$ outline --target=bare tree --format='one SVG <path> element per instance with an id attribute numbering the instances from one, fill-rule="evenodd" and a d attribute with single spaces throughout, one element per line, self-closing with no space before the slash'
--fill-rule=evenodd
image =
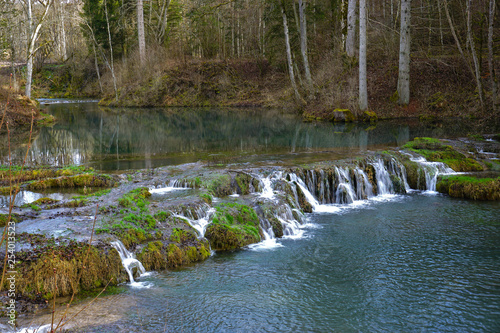
<path id="1" fill-rule="evenodd" d="M 345 47 L 347 55 L 350 57 L 355 57 L 355 52 L 356 18 L 356 10 L 357 0 L 349 0 L 348 4 L 347 23 L 347 28 L 346 47 Z"/>
<path id="2" fill-rule="evenodd" d="M 143 0 L 137 0 L 137 21 L 138 37 L 139 51 L 141 66 L 143 66 L 145 62 L 145 51 L 146 53 L 145 46 L 145 36 L 144 23 L 144 19 Z"/>
<path id="3" fill-rule="evenodd" d="M 28 44 L 27 63 L 26 78 L 25 95 L 30 98 L 31 96 L 31 90 L 33 70 L 33 60 L 35 55 L 39 48 L 36 47 L 36 43 L 39 37 L 42 26 L 46 18 L 50 8 L 54 0 L 47 0 L 46 2 L 40 1 L 39 2 L 44 8 L 42 15 L 40 17 L 36 23 L 33 14 L 33 7 L 32 0 L 24 0 L 25 7 L 27 18 L 27 28 Z"/>
<path id="4" fill-rule="evenodd" d="M 299 0 L 299 9 L 300 31 L 300 40 L 301 54 L 303 59 L 305 76 L 306 76 L 307 86 L 309 90 L 312 88 L 312 79 L 310 71 L 309 63 L 308 59 L 307 36 L 306 18 L 305 9 L 305 0 Z"/>
<path id="5" fill-rule="evenodd" d="M 299 94 L 295 78 L 293 66 L 293 62 L 292 58 L 290 42 L 288 24 L 287 16 L 286 14 L 284 0 L 280 1 L 281 6 L 281 10 L 283 22 L 286 49 L 288 68 L 292 87 L 294 91 L 295 96 L 297 100 L 301 100 L 300 94 Z"/>
<path id="6" fill-rule="evenodd" d="M 497 105 L 497 84 L 495 71 L 493 59 L 494 59 L 493 44 L 494 20 L 496 4 L 496 0 L 489 0 L 489 15 L 488 38 L 488 64 L 490 73 L 490 77 L 492 93 L 492 103 L 493 111 L 496 111 Z"/>
<path id="7" fill-rule="evenodd" d="M 478 60 L 474 41 L 472 33 L 471 22 L 471 6 L 472 0 L 467 0 L 467 6 L 466 10 L 467 14 L 467 39 L 473 59 L 475 76 L 481 107 L 484 107 L 484 101 L 483 92 L 480 74 L 480 65 Z"/>
<path id="8" fill-rule="evenodd" d="M 398 85 L 397 90 L 399 98 L 399 104 L 408 105 L 410 100 L 410 50 L 411 36 L 410 32 L 411 10 L 411 0 L 401 0 L 401 17 L 400 40 L 399 65 Z"/>
<path id="9" fill-rule="evenodd" d="M 361 111 L 365 111 L 368 107 L 367 86 L 366 51 L 367 46 L 366 29 L 367 20 L 366 13 L 366 0 L 359 0 L 360 11 L 359 9 L 360 16 L 359 23 L 360 27 L 359 56 L 359 107 Z"/>

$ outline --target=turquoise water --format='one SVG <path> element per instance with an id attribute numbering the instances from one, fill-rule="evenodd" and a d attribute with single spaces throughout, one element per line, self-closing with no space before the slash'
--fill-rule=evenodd
<path id="1" fill-rule="evenodd" d="M 498 124 L 489 123 L 490 129 L 474 121 L 452 120 L 441 122 L 421 122 L 417 120 L 385 121 L 374 124 L 365 123 L 349 124 L 317 123 L 304 123 L 298 115 L 285 113 L 281 110 L 248 108 L 244 109 L 180 108 L 140 109 L 134 108 L 112 109 L 101 108 L 95 103 L 58 103 L 46 106 L 45 111 L 55 116 L 57 121 L 53 127 L 40 129 L 34 133 L 34 141 L 28 157 L 28 164 L 56 165 L 83 164 L 105 171 L 148 168 L 203 161 L 209 164 L 246 163 L 256 164 L 276 161 L 292 164 L 353 157 L 367 150 L 383 149 L 402 145 L 417 136 L 446 137 L 465 136 L 469 133 L 485 132 L 498 133 Z M 14 162 L 20 163 L 26 152 L 24 146 L 13 150 Z M 5 164 L 8 160 L 8 149 L 0 150 L 0 160 Z"/>
<path id="2" fill-rule="evenodd" d="M 458 200 L 439 195 L 411 194 L 380 202 L 372 201 L 360 207 L 349 206 L 340 214 L 310 214 L 304 236 L 298 239 L 283 239 L 278 241 L 283 246 L 259 251 L 247 250 L 216 255 L 204 262 L 176 271 L 163 271 L 141 279 L 151 284 L 150 288 L 139 289 L 128 287 L 119 307 L 130 301 L 118 321 L 88 330 L 98 332 L 154 331 L 183 332 L 496 332 L 500 331 L 500 235 L 499 204 Z"/>

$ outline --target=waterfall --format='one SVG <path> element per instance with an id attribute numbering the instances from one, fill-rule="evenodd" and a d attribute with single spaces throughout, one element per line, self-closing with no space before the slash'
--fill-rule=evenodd
<path id="1" fill-rule="evenodd" d="M 355 172 L 357 187 L 357 196 L 358 200 L 369 198 L 373 196 L 374 196 L 372 184 L 369 181 L 368 177 L 365 172 L 358 167 L 356 167 Z"/>
<path id="2" fill-rule="evenodd" d="M 257 175 L 257 179 L 258 178 L 262 188 L 260 195 L 263 198 L 274 200 L 275 196 L 274 191 L 272 187 L 273 182 L 274 182 L 282 178 L 282 172 L 280 171 L 278 172 L 274 172 L 268 176 L 266 177 L 262 177 Z"/>
<path id="3" fill-rule="evenodd" d="M 321 205 L 314 196 L 309 190 L 305 184 L 303 180 L 294 173 L 290 173 L 289 176 L 290 181 L 296 184 L 302 191 L 306 199 L 312 207 L 314 212 L 321 213 L 327 213 L 338 212 L 339 208 L 335 206 L 327 205 Z"/>
<path id="4" fill-rule="evenodd" d="M 131 285 L 137 285 L 134 279 L 133 274 L 133 269 L 136 268 L 138 272 L 142 275 L 146 273 L 146 271 L 144 267 L 140 261 L 136 259 L 133 253 L 129 252 L 121 241 L 119 240 L 109 243 L 117 250 L 122 262 L 123 267 L 124 267 L 128 274 Z"/>
<path id="5" fill-rule="evenodd" d="M 352 181 L 351 181 L 348 168 L 343 168 L 335 167 L 335 172 L 339 181 L 339 184 L 337 188 L 336 195 L 336 203 L 343 204 L 352 203 L 356 199 L 356 195 L 354 192 L 352 185 Z"/>
<path id="6" fill-rule="evenodd" d="M 438 175 L 443 174 L 456 174 L 456 172 L 441 162 L 431 162 L 427 161 L 424 157 L 419 157 L 417 158 L 411 158 L 411 161 L 415 162 L 422 166 L 422 168 L 424 171 L 426 182 L 426 187 L 428 192 L 435 192 L 436 190 L 437 179 Z"/>
<path id="7" fill-rule="evenodd" d="M 209 205 L 205 203 L 195 208 L 194 211 L 188 211 L 187 215 L 190 216 L 186 216 L 179 214 L 174 214 L 174 216 L 183 219 L 187 221 L 191 227 L 198 231 L 198 238 L 203 238 L 205 234 L 206 229 L 210 222 L 211 215 L 215 212 L 215 208 L 213 208 Z"/>
<path id="8" fill-rule="evenodd" d="M 150 187 L 148 191 L 152 194 L 162 194 L 178 190 L 183 190 L 190 189 L 188 182 L 185 180 L 172 179 L 174 180 L 170 180 L 167 186 Z"/>
<path id="9" fill-rule="evenodd" d="M 381 195 L 393 194 L 394 190 L 392 182 L 390 178 L 390 174 L 385 167 L 383 162 L 380 158 L 377 161 L 370 163 L 375 169 L 376 178 L 378 190 L 378 194 Z"/>

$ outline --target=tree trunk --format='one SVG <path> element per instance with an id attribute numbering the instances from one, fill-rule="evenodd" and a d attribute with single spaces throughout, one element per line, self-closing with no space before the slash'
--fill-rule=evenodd
<path id="1" fill-rule="evenodd" d="M 411 36 L 410 32 L 411 10 L 411 0 L 401 0 L 401 19 L 400 38 L 399 71 L 397 92 L 399 97 L 399 104 L 408 105 L 410 100 L 410 48 Z"/>
<path id="2" fill-rule="evenodd" d="M 283 21 L 285 40 L 287 59 L 291 84 L 294 91 L 295 96 L 297 100 L 301 100 L 300 94 L 299 94 L 295 79 L 293 66 L 291 50 L 289 36 L 289 32 L 286 13 L 284 8 L 284 4 L 285 3 L 281 2 L 281 9 Z"/>
<path id="3" fill-rule="evenodd" d="M 144 21 L 143 4 L 143 0 L 137 0 L 137 15 L 138 35 L 139 53 L 141 66 L 143 66 L 145 62 L 146 51 L 145 48 L 145 40 Z"/>
<path id="4" fill-rule="evenodd" d="M 496 0 L 490 0 L 489 5 L 489 16 L 488 39 L 488 64 L 490 73 L 490 77 L 492 93 L 492 106 L 494 112 L 497 108 L 497 84 L 495 71 L 493 59 L 494 59 L 493 44 L 494 22 L 495 11 L 496 5 Z"/>
<path id="5" fill-rule="evenodd" d="M 467 0 L 467 38 L 470 48 L 473 59 L 474 66 L 475 72 L 476 83 L 478 91 L 481 107 L 484 107 L 483 89 L 482 88 L 480 73 L 480 65 L 477 56 L 474 40 L 472 35 L 471 20 L 471 6 L 472 0 Z"/>
<path id="6" fill-rule="evenodd" d="M 305 11 L 305 0 L 299 0 L 299 7 L 300 29 L 300 41 L 301 53 L 304 65 L 304 69 L 307 83 L 308 90 L 312 89 L 312 79 L 310 71 L 309 63 L 308 59 L 307 36 L 306 18 Z"/>
<path id="7" fill-rule="evenodd" d="M 27 13 L 28 35 L 28 42 L 27 67 L 26 76 L 25 95 L 29 98 L 31 98 L 31 92 L 33 69 L 33 59 L 37 50 L 35 47 L 42 25 L 49 11 L 50 7 L 52 3 L 52 0 L 49 0 L 39 21 L 34 30 L 33 29 L 33 18 L 32 5 L 31 0 L 26 0 Z"/>
<path id="8" fill-rule="evenodd" d="M 346 54 L 350 57 L 355 57 L 355 53 L 356 19 L 356 8 L 357 0 L 349 0 L 348 5 L 347 27 L 346 48 Z"/>
<path id="9" fill-rule="evenodd" d="M 114 70 L 114 60 L 112 42 L 110 29 L 108 13 L 107 8 L 107 2 L 108 1 L 104 0 L 104 5 L 106 21 L 108 34 L 108 38 L 110 50 L 110 67 L 113 80 L 113 85 L 115 93 L 115 100 L 118 101 L 117 82 Z"/>
<path id="10" fill-rule="evenodd" d="M 359 0 L 360 11 L 359 9 L 360 16 L 359 23 L 360 25 L 359 30 L 360 28 L 359 61 L 359 107 L 361 111 L 365 111 L 368 107 L 367 88 L 367 80 L 366 57 L 366 50 L 367 46 L 366 33 L 366 26 L 367 22 L 366 11 L 366 0 Z"/>

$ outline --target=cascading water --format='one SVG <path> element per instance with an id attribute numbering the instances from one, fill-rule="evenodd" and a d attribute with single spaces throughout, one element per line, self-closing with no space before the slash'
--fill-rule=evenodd
<path id="1" fill-rule="evenodd" d="M 337 188 L 336 195 L 336 203 L 342 204 L 351 203 L 356 199 L 356 195 L 354 192 L 349 174 L 349 168 L 343 168 L 335 167 L 335 172 L 339 181 L 339 184 Z"/>
<path id="2" fill-rule="evenodd" d="M 117 250 L 122 262 L 122 264 L 129 276 L 129 279 L 132 286 L 144 286 L 139 284 L 134 280 L 133 273 L 135 267 L 140 275 L 145 275 L 146 271 L 144 267 L 140 261 L 136 259 L 133 253 L 129 252 L 121 241 L 117 240 L 110 243 L 113 247 Z"/>
<path id="3" fill-rule="evenodd" d="M 419 157 L 417 158 L 411 158 L 411 161 L 415 162 L 422 166 L 425 175 L 427 191 L 432 193 L 436 191 L 436 187 L 438 175 L 447 174 L 457 174 L 454 170 L 448 167 L 442 162 L 431 162 L 427 161 L 424 157 Z"/>
<path id="4" fill-rule="evenodd" d="M 174 216 L 178 217 L 187 221 L 192 227 L 198 231 L 198 238 L 203 238 L 207 227 L 210 223 L 210 219 L 211 215 L 215 212 L 214 208 L 207 204 L 203 204 L 198 206 L 192 211 L 188 211 L 187 216 L 182 215 L 178 214 L 174 214 Z"/>
<path id="5" fill-rule="evenodd" d="M 180 190 L 185 190 L 190 189 L 189 185 L 187 181 L 183 180 L 173 179 L 175 180 L 170 180 L 168 185 L 166 186 L 151 187 L 148 191 L 152 194 L 162 194 L 173 191 Z"/>
<path id="6" fill-rule="evenodd" d="M 380 158 L 377 161 L 370 163 L 375 169 L 378 192 L 379 195 L 388 195 L 394 193 L 394 188 L 388 170 L 385 168 L 384 163 Z"/>

